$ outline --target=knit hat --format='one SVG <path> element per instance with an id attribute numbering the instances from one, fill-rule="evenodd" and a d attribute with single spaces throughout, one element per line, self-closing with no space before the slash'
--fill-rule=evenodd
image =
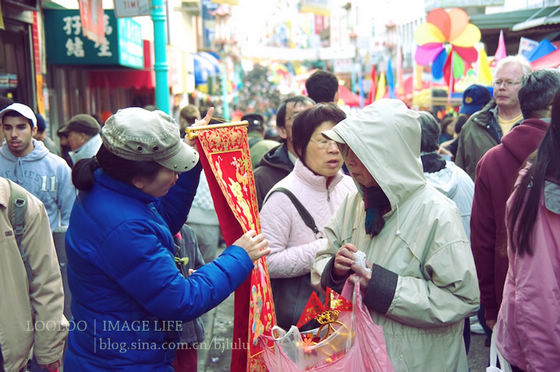
<path id="1" fill-rule="evenodd" d="M 40 113 L 36 113 L 37 125 L 38 134 L 39 133 L 41 133 L 45 131 L 47 127 L 46 122 L 44 118 Z"/>

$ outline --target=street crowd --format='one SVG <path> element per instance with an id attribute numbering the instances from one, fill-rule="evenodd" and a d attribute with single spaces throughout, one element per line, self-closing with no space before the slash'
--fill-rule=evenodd
<path id="1" fill-rule="evenodd" d="M 4 140 L 0 153 L 0 222 L 4 233 L 0 259 L 0 371 L 197 371 L 197 350 L 205 340 L 205 314 L 229 296 L 246 280 L 257 260 L 266 256 L 278 326 L 286 330 L 296 324 L 313 292 L 323 301 L 327 287 L 340 292 L 347 281 L 359 283 L 363 300 L 374 323 L 382 327 L 386 352 L 395 371 L 467 371 L 471 330 L 485 334 L 488 346 L 496 347 L 503 371 L 554 371 L 560 367 L 560 147 L 560 71 L 534 70 L 523 56 L 508 56 L 497 63 L 491 88 L 474 84 L 465 90 L 459 112 L 440 119 L 429 111 L 413 110 L 397 99 L 380 99 L 348 116 L 338 105 L 338 78 L 330 71 L 318 70 L 306 80 L 306 94 L 287 97 L 276 109 L 275 137 L 266 136 L 268 124 L 259 112 L 245 113 L 262 233 L 248 231 L 219 255 L 220 228 L 208 185 L 193 142 L 185 136 L 185 128 L 213 123 L 213 108 L 201 114 L 194 104 L 181 108 L 177 120 L 154 107 L 122 107 L 103 123 L 87 113 L 73 116 L 57 132 L 60 148 L 45 133 L 45 119 L 25 104 L 0 98 L 0 120 Z M 316 330 L 320 325 L 314 319 L 300 326 L 301 332 Z"/>

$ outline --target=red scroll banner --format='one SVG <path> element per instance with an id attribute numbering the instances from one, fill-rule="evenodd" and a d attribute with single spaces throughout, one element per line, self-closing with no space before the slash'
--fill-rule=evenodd
<path id="1" fill-rule="evenodd" d="M 201 162 L 206 175 L 225 242 L 228 246 L 232 244 L 244 233 L 252 229 L 260 233 L 260 226 L 256 193 L 247 137 L 246 126 L 240 126 L 230 122 L 231 126 L 224 124 L 196 128 L 197 144 Z M 266 371 L 261 348 L 258 342 L 258 337 L 263 334 L 270 335 L 272 327 L 276 322 L 269 276 L 265 259 L 261 258 L 256 263 L 250 277 L 235 291 L 235 301 L 232 360 L 230 370 L 235 372 L 248 371 Z M 193 132 L 189 131 L 191 137 Z"/>

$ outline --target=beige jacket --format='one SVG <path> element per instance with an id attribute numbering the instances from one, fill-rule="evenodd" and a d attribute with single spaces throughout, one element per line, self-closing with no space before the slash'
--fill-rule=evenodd
<path id="1" fill-rule="evenodd" d="M 342 244 L 351 243 L 366 254 L 366 260 L 373 264 L 372 277 L 364 297 L 374 322 L 383 327 L 388 352 L 396 371 L 468 371 L 467 360 L 462 334 L 464 319 L 477 310 L 479 302 L 478 282 L 473 258 L 458 210 L 452 201 L 425 182 L 420 159 L 420 127 L 415 112 L 406 109 L 402 102 L 394 100 L 381 100 L 339 123 L 333 130 L 349 145 L 378 183 L 390 201 L 391 210 L 384 215 L 385 225 L 380 234 L 373 238 L 365 232 L 365 212 L 361 191 L 348 197 L 325 229 L 330 244 L 326 250 L 318 252 L 312 271 L 312 285 L 320 285 L 322 271 L 330 274 L 332 258 Z"/>
<path id="2" fill-rule="evenodd" d="M 68 323 L 63 314 L 64 301 L 62 281 L 57 257 L 50 229 L 49 220 L 43 204 L 35 197 L 27 192 L 28 204 L 25 220 L 25 228 L 22 243 L 23 249 L 28 258 L 33 278 L 30 284 L 10 223 L 8 211 L 10 188 L 6 179 L 0 177 L 0 329 L 0 345 L 6 372 L 19 371 L 26 365 L 31 356 L 33 346 L 35 356 L 39 364 L 49 364 L 61 359 L 68 327 Z"/>

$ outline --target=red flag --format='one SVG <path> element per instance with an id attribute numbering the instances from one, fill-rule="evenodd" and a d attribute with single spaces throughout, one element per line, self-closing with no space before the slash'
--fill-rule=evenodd
<path id="1" fill-rule="evenodd" d="M 100 44 L 105 43 L 105 26 L 103 5 L 101 0 L 79 0 L 79 6 L 83 35 L 89 39 Z"/>
<path id="2" fill-rule="evenodd" d="M 377 84 L 376 73 L 376 69 L 374 64 L 373 63 L 370 75 L 371 79 L 370 91 L 368 96 L 367 105 L 371 104 L 374 100 L 376 95 Z"/>
<path id="3" fill-rule="evenodd" d="M 454 89 L 454 71 L 453 60 L 454 56 L 453 55 L 454 53 L 453 46 L 447 58 L 443 67 L 443 71 L 444 79 L 449 88 L 449 98 Z"/>
<path id="4" fill-rule="evenodd" d="M 197 130 L 197 147 L 201 155 L 200 159 L 205 172 L 224 239 L 228 246 L 234 243 L 243 233 L 252 229 L 260 233 L 260 226 L 255 186 L 250 158 L 246 127 L 242 126 L 219 127 L 208 126 Z M 270 335 L 272 327 L 276 322 L 269 276 L 265 258 L 255 261 L 255 267 L 249 277 L 235 292 L 235 300 L 232 360 L 230 371 L 266 371 L 262 357 L 262 349 L 258 343 L 258 337 L 263 334 Z"/>
<path id="5" fill-rule="evenodd" d="M 312 292 L 312 293 L 296 325 L 299 328 L 307 323 L 314 318 L 323 311 L 323 305 L 316 292 Z"/>
<path id="6" fill-rule="evenodd" d="M 296 325 L 299 328 L 322 313 L 329 310 L 344 311 L 352 311 L 352 303 L 327 286 L 324 306 L 321 302 L 318 296 L 315 292 L 312 293 Z"/>

